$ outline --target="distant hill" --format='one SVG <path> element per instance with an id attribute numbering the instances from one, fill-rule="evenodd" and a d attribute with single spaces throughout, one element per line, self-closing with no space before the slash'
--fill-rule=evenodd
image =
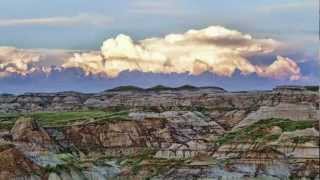
<path id="1" fill-rule="evenodd" d="M 189 85 L 185 85 L 177 87 L 171 87 L 160 85 L 158 85 L 150 88 L 146 88 L 146 89 L 135 86 L 121 86 L 111 89 L 104 91 L 107 92 L 113 92 L 130 91 L 180 91 L 184 90 L 191 91 L 201 90 L 203 89 L 214 90 L 223 92 L 227 91 L 223 89 L 223 88 L 211 86 L 205 87 L 198 87 Z"/>
<path id="2" fill-rule="evenodd" d="M 111 89 L 105 91 L 108 92 L 114 92 L 129 91 L 144 91 L 144 89 L 136 86 L 132 86 L 128 85 L 130 86 L 121 86 Z"/>
<path id="3" fill-rule="evenodd" d="M 278 86 L 275 88 L 274 89 L 274 90 L 279 91 L 289 90 L 292 91 L 305 91 L 305 90 L 309 91 L 313 91 L 315 92 L 319 91 L 319 86 L 307 86 L 291 85 L 281 85 L 283 86 Z"/>
<path id="4" fill-rule="evenodd" d="M 319 91 L 319 86 L 303 86 L 307 89 L 305 90 L 314 91 Z"/>
<path id="5" fill-rule="evenodd" d="M 157 86 L 155 86 L 151 88 L 146 89 L 146 90 L 151 91 L 160 91 L 173 90 L 177 91 L 178 90 L 197 90 L 201 89 L 201 87 L 197 87 L 189 85 L 185 85 L 178 87 L 170 87 L 159 85 Z"/>

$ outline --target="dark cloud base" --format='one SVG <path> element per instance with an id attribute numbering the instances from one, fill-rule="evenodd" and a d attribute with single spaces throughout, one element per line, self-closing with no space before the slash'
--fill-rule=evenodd
<path id="1" fill-rule="evenodd" d="M 126 71 L 121 73 L 117 78 L 110 78 L 103 76 L 92 75 L 86 76 L 82 70 L 75 68 L 70 68 L 59 71 L 53 71 L 51 74 L 47 75 L 43 73 L 35 73 L 25 76 L 14 75 L 4 78 L 0 78 L 0 93 L 9 93 L 20 94 L 26 92 L 47 92 L 68 91 L 91 92 L 99 92 L 108 89 L 123 85 L 133 85 L 143 87 L 145 88 L 161 84 L 162 85 L 175 87 L 187 84 L 197 86 L 218 86 L 230 91 L 251 90 L 268 90 L 278 85 L 288 84 L 309 85 L 319 84 L 320 80 L 316 77 L 297 81 L 277 80 L 267 78 L 259 77 L 256 74 L 244 75 L 238 71 L 231 77 L 223 77 L 215 75 L 211 73 L 204 73 L 200 75 L 178 74 L 166 74 L 144 73 L 135 71 L 131 72 Z"/>

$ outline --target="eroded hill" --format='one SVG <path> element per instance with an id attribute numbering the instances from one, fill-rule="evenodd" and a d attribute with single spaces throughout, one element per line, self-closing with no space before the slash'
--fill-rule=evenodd
<path id="1" fill-rule="evenodd" d="M 315 179 L 319 178 L 319 92 L 313 88 L 283 86 L 270 91 L 240 92 L 227 92 L 220 88 L 211 87 L 197 88 L 187 86 L 179 88 L 171 88 L 157 87 L 149 89 L 126 87 L 95 94 L 86 94 L 74 92 L 52 93 L 30 93 L 22 95 L 0 95 L 0 125 L 1 129 L 0 140 L 0 179 L 12 179 L 16 178 L 33 179 L 188 179 L 231 179 L 251 179 L 255 178 L 276 179 L 300 178 Z"/>

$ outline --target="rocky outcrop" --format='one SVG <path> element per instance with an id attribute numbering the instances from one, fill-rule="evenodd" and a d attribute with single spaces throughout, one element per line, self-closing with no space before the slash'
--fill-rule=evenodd
<path id="1" fill-rule="evenodd" d="M 0 179 L 19 179 L 34 180 L 40 180 L 41 176 L 38 175 L 42 173 L 41 167 L 34 164 L 31 160 L 24 156 L 24 154 L 17 150 L 13 144 L 5 144 L 1 143 L 0 146 Z"/>
<path id="2" fill-rule="evenodd" d="M 248 126 L 260 120 L 274 118 L 285 119 L 289 119 L 297 121 L 307 120 L 314 121 L 320 120 L 319 119 L 318 113 L 319 109 L 311 104 L 309 103 L 300 104 L 286 103 L 280 103 L 274 106 L 263 106 L 261 107 L 256 111 L 251 112 L 250 114 L 234 127 L 234 129 L 235 129 Z"/>
<path id="3" fill-rule="evenodd" d="M 21 118 L 17 120 L 14 126 L 11 130 L 12 137 L 14 141 L 21 141 L 34 143 L 41 144 L 46 144 L 51 143 L 51 140 L 49 136 L 42 127 L 39 126 L 33 119 L 29 118 Z"/>
<path id="4" fill-rule="evenodd" d="M 110 150 L 110 153 L 114 153 L 119 155 L 131 153 L 131 151 L 142 149 L 147 147 L 152 148 L 161 148 L 163 142 L 169 142 L 173 140 L 167 128 L 164 120 L 160 119 L 149 119 L 141 122 L 139 121 L 123 121 L 98 124 L 93 123 L 80 125 L 69 127 L 64 128 L 63 131 L 65 138 L 69 140 L 79 149 L 84 151 L 101 150 L 105 152 Z"/>
<path id="5" fill-rule="evenodd" d="M 128 120 L 117 120 L 101 123 L 102 122 L 96 123 L 93 122 L 64 127 L 59 129 L 63 136 L 62 138 L 55 135 L 60 134 L 52 128 L 47 128 L 48 132 L 60 142 L 67 146 L 71 146 L 67 142 L 71 141 L 73 146 L 84 152 L 95 151 L 102 151 L 105 153 L 118 156 L 138 153 L 145 149 L 150 149 L 158 151 L 158 158 L 160 155 L 165 158 L 180 158 L 181 155 L 186 158 L 195 156 L 200 153 L 208 153 L 208 147 L 207 142 L 212 140 L 224 133 L 224 129 L 220 125 L 196 112 L 184 112 L 143 113 L 130 113 Z M 171 154 L 165 157 L 168 151 L 173 151 L 175 155 Z"/>
<path id="6" fill-rule="evenodd" d="M 11 136 L 17 147 L 19 149 L 26 154 L 30 153 L 41 152 L 46 152 L 51 151 L 56 152 L 59 147 L 55 144 L 53 140 L 44 129 L 37 124 L 36 121 L 30 118 L 26 118 L 22 117 L 17 120 L 14 126 L 11 130 Z"/>

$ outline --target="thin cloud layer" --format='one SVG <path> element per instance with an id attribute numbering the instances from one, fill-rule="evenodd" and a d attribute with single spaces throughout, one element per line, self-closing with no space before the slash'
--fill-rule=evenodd
<path id="1" fill-rule="evenodd" d="M 272 53 L 281 49 L 282 43 L 276 41 L 271 39 L 260 39 L 254 38 L 250 35 L 218 26 L 213 26 L 200 30 L 190 30 L 183 34 L 170 34 L 162 38 L 150 38 L 135 42 L 128 36 L 120 34 L 115 38 L 108 39 L 103 44 L 100 52 L 78 53 L 66 61 L 63 65 L 64 68 L 81 68 L 88 74 L 105 74 L 110 77 L 115 77 L 124 71 L 136 71 L 158 73 L 187 73 L 197 75 L 207 71 L 217 75 L 230 77 L 237 69 L 243 74 L 250 74 L 255 73 L 260 76 L 278 79 L 285 79 L 296 80 L 301 78 L 300 69 L 298 65 L 291 59 L 279 56 L 274 61 L 271 65 L 256 65 L 249 61 L 248 58 L 255 55 Z"/>
<path id="2" fill-rule="evenodd" d="M 174 15 L 180 15 L 184 13 L 184 12 L 179 3 L 175 1 L 169 0 L 156 1 L 142 0 L 136 0 L 130 2 L 130 8 L 128 12 L 132 14 L 149 15 L 163 15 L 167 16 Z"/>
<path id="3" fill-rule="evenodd" d="M 20 26 L 27 25 L 37 25 L 58 26 L 71 26 L 87 24 L 88 25 L 108 25 L 113 22 L 112 18 L 104 16 L 99 15 L 79 14 L 81 15 L 71 16 L 65 16 L 45 17 L 37 18 L 17 19 L 0 19 L 0 27 Z"/>

